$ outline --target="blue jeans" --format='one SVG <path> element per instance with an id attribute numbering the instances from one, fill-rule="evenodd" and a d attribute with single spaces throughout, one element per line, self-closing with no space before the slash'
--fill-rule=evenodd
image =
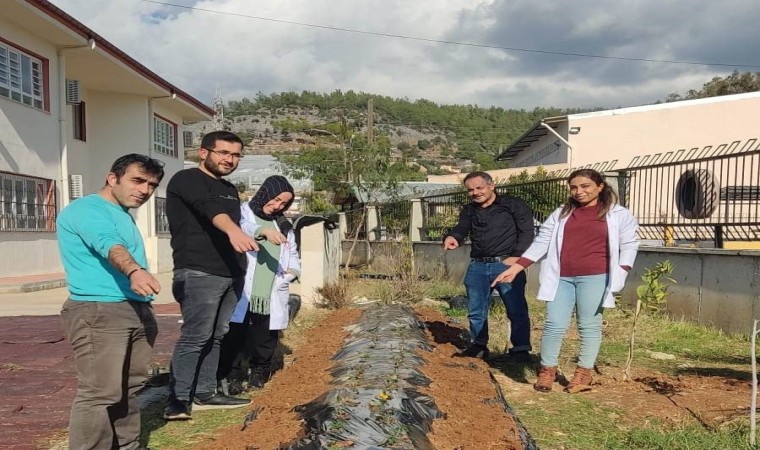
<path id="1" fill-rule="evenodd" d="M 487 345 L 489 337 L 488 330 L 488 315 L 492 289 L 491 284 L 495 278 L 508 267 L 502 263 L 471 261 L 464 280 L 468 299 L 468 316 L 472 343 Z M 500 283 L 495 287 L 504 303 L 507 316 L 511 323 L 511 332 L 510 339 L 512 346 L 511 351 L 531 351 L 530 336 L 530 321 L 525 293 L 526 275 L 522 271 L 511 283 Z"/>
<path id="2" fill-rule="evenodd" d="M 574 310 L 576 310 L 577 325 L 580 337 L 580 349 L 578 366 L 584 368 L 593 368 L 601 346 L 603 302 L 607 283 L 607 274 L 600 274 L 587 276 L 561 277 L 557 293 L 554 300 L 546 303 L 546 316 L 541 343 L 541 365 L 547 367 L 557 367 L 562 342 Z"/>
<path id="3" fill-rule="evenodd" d="M 184 401 L 190 401 L 195 392 L 204 394 L 216 392 L 217 384 L 216 376 L 219 360 L 220 343 L 229 329 L 229 321 L 242 290 L 243 279 L 219 276 L 191 269 L 179 269 L 174 271 L 172 290 L 175 299 L 180 303 L 183 322 L 173 354 L 171 372 L 171 393 L 174 398 Z"/>

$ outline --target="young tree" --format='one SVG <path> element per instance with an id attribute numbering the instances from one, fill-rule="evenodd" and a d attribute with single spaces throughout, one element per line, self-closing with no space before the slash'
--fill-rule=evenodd
<path id="1" fill-rule="evenodd" d="M 656 264 L 651 268 L 647 268 L 642 278 L 643 283 L 637 289 L 637 300 L 633 318 L 629 341 L 629 347 L 627 359 L 625 366 L 625 371 L 624 380 L 629 381 L 632 379 L 631 374 L 631 368 L 637 321 L 643 309 L 652 312 L 656 312 L 665 307 L 667 300 L 669 285 L 662 282 L 664 280 L 676 283 L 676 281 L 669 276 L 673 273 L 673 266 L 669 259 Z"/>

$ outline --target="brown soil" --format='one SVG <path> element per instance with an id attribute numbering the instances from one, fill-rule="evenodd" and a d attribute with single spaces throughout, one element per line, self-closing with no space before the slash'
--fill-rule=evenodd
<path id="1" fill-rule="evenodd" d="M 434 420 L 430 439 L 437 449 L 492 449 L 517 450 L 523 448 L 517 432 L 516 423 L 499 401 L 496 387 L 489 376 L 489 366 L 483 361 L 472 359 L 452 359 L 451 355 L 458 349 L 452 343 L 459 343 L 460 329 L 447 323 L 447 318 L 436 311 L 420 308 L 419 314 L 428 327 L 429 339 L 434 348 L 432 352 L 422 352 L 427 364 L 421 370 L 432 382 L 425 393 L 432 397 L 446 418 Z M 238 448 L 274 449 L 304 436 L 303 424 L 297 413 L 291 411 L 294 407 L 309 402 L 332 388 L 328 371 L 333 364 L 331 357 L 340 348 L 347 333 L 343 327 L 357 322 L 361 311 L 356 309 L 343 309 L 336 312 L 307 332 L 306 344 L 294 351 L 292 364 L 276 374 L 264 389 L 254 397 L 253 407 L 261 407 L 261 412 L 245 431 L 240 427 L 224 430 L 215 440 L 203 444 L 200 448 L 207 449 Z"/>
<path id="2" fill-rule="evenodd" d="M 496 400 L 497 392 L 489 377 L 496 379 L 511 405 L 551 401 L 551 396 L 536 393 L 532 388 L 532 380 L 514 376 L 502 365 L 471 359 L 463 360 L 450 358 L 460 341 L 460 324 L 432 310 L 418 309 L 419 314 L 428 327 L 433 352 L 423 352 L 427 363 L 422 369 L 432 382 L 427 392 L 447 417 L 434 421 L 430 441 L 439 449 L 502 449 L 519 448 L 513 419 Z M 0 318 L 0 398 L 0 448 L 30 449 L 43 447 L 39 442 L 58 436 L 68 421 L 68 413 L 76 382 L 68 345 L 60 333 L 60 320 L 57 316 Z M 602 367 L 602 374 L 595 374 L 594 391 L 579 394 L 620 411 L 619 426 L 640 426 L 652 417 L 673 424 L 698 423 L 710 429 L 748 414 L 750 395 L 749 371 L 705 369 L 694 369 L 692 374 L 669 376 L 646 370 L 634 370 L 634 382 L 625 382 L 619 367 Z M 344 327 L 357 321 L 362 311 L 354 309 L 338 310 L 306 333 L 303 345 L 298 345 L 287 368 L 277 373 L 264 390 L 254 395 L 254 405 L 264 409 L 244 432 L 240 426 L 219 431 L 219 437 L 204 444 L 207 449 L 229 448 L 270 450 L 301 437 L 304 427 L 293 407 L 309 402 L 331 388 L 328 370 L 333 364 L 330 358 L 342 344 L 347 333 Z M 176 305 L 167 305 L 167 310 L 158 310 L 161 332 L 153 355 L 156 362 L 167 363 L 179 329 L 176 316 L 161 314 L 177 314 Z"/>
<path id="3" fill-rule="evenodd" d="M 421 308 L 416 310 L 427 326 L 432 352 L 422 352 L 427 364 L 422 369 L 432 382 L 425 392 L 431 396 L 446 417 L 434 420 L 430 440 L 436 448 L 450 450 L 523 449 L 515 420 L 498 400 L 497 389 L 492 380 L 496 380 L 510 404 L 547 400 L 546 396 L 532 390 L 532 380 L 506 376 L 497 363 L 490 366 L 481 360 L 450 358 L 461 344 L 460 325 L 434 310 Z M 292 363 L 276 374 L 265 389 L 255 394 L 253 405 L 263 409 L 244 431 L 239 427 L 221 430 L 217 437 L 201 445 L 203 449 L 274 449 L 304 436 L 303 422 L 293 408 L 309 402 L 333 387 L 328 370 L 333 364 L 331 358 L 341 346 L 347 334 L 345 327 L 358 321 L 361 310 L 343 309 L 333 313 L 319 324 L 307 332 L 304 345 L 294 350 Z M 623 381 L 621 368 L 609 367 L 594 375 L 594 390 L 581 394 L 602 404 L 624 411 L 620 419 L 621 426 L 640 425 L 649 418 L 656 418 L 669 423 L 697 422 L 708 428 L 714 428 L 741 415 L 747 415 L 751 383 L 735 378 L 736 373 L 716 374 L 712 376 L 696 375 L 666 376 L 656 372 L 634 371 L 634 382 Z"/>

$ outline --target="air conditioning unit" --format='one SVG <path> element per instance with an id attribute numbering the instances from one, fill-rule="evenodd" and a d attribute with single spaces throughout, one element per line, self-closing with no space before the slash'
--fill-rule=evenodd
<path id="1" fill-rule="evenodd" d="M 66 93 L 66 104 L 77 104 L 81 103 L 80 84 L 79 80 L 75 80 L 65 79 Z"/>
<path id="2" fill-rule="evenodd" d="M 83 179 L 82 175 L 73 174 L 69 176 L 69 196 L 70 200 L 74 200 L 83 196 Z"/>

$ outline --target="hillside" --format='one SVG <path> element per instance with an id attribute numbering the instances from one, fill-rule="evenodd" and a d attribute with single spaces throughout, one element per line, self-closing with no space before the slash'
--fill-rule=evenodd
<path id="1" fill-rule="evenodd" d="M 348 145 L 352 135 L 367 132 L 368 103 L 371 98 L 374 105 L 374 136 L 384 136 L 390 146 L 391 158 L 423 173 L 447 173 L 451 171 L 494 168 L 504 166 L 494 162 L 494 157 L 540 118 L 576 113 L 581 110 L 537 109 L 530 111 L 468 105 L 439 105 L 426 100 L 411 101 L 351 91 L 322 94 L 305 91 L 299 94 L 292 92 L 269 95 L 257 94 L 254 100 L 244 98 L 238 101 L 230 101 L 225 107 L 225 127 L 241 136 L 247 144 L 245 152 L 249 154 L 293 154 L 305 147 L 332 147 L 338 150 L 344 145 Z M 188 126 L 196 140 L 204 133 L 210 131 L 211 122 L 200 122 Z"/>

